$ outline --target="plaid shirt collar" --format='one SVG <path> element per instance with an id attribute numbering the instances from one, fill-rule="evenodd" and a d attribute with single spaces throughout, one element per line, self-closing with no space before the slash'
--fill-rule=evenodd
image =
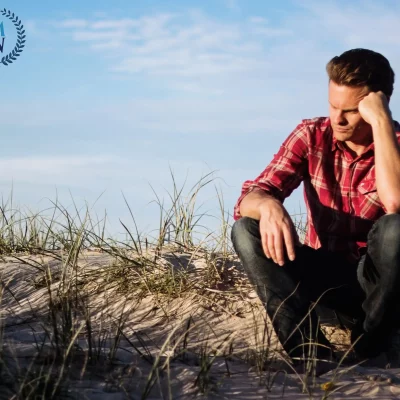
<path id="1" fill-rule="evenodd" d="M 346 151 L 346 150 L 343 145 L 343 143 L 335 138 L 333 134 L 332 135 L 332 145 L 331 150 L 334 151 L 337 149 L 341 150 L 342 151 Z M 374 150 L 374 142 L 372 142 L 365 150 L 363 154 L 371 150 Z M 330 124 L 329 127 L 326 129 L 332 131 L 332 128 Z"/>

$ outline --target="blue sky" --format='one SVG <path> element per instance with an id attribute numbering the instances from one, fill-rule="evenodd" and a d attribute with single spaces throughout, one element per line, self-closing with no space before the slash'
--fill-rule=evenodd
<path id="1" fill-rule="evenodd" d="M 397 1 L 362 1 L 346 2 L 229 0 L 183 1 L 129 0 L 69 2 L 14 0 L 0 4 L 20 17 L 26 29 L 27 41 L 23 53 L 14 64 L 0 67 L 2 101 L 1 112 L 2 144 L 0 148 L 0 189 L 6 198 L 13 186 L 15 201 L 36 211 L 43 210 L 56 195 L 65 207 L 71 204 L 70 191 L 77 204 L 92 203 L 102 194 L 94 209 L 101 214 L 105 208 L 110 218 L 109 232 L 113 234 L 122 231 L 118 219 L 128 222 L 128 213 L 121 192 L 125 194 L 141 229 L 148 230 L 156 226 L 159 216 L 150 184 L 162 198 L 167 196 L 165 190 L 172 190 L 169 169 L 170 165 L 179 184 L 188 176 L 188 187 L 203 175 L 214 170 L 228 209 L 232 210 L 244 180 L 256 177 L 268 163 L 285 138 L 303 118 L 327 115 L 327 81 L 325 66 L 329 59 L 351 48 L 364 47 L 379 51 L 388 58 L 395 72 L 400 71 L 399 35 L 400 5 Z M 203 210 L 219 215 L 214 186 L 210 185 L 204 190 L 200 201 L 206 201 Z M 297 212 L 303 205 L 302 190 L 298 189 L 285 203 L 289 213 Z M 15 45 L 15 29 L 9 20 L 1 16 L 6 28 L 5 53 Z M 399 103 L 396 84 L 391 106 L 395 119 Z"/>

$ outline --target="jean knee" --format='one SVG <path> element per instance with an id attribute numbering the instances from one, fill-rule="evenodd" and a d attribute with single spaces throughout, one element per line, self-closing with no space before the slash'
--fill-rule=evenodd
<path id="1" fill-rule="evenodd" d="M 248 217 L 242 217 L 234 223 L 231 233 L 231 239 L 234 246 L 235 250 L 239 253 L 243 251 L 251 251 L 254 247 L 256 240 L 260 238 L 259 229 L 259 221 Z"/>
<path id="2" fill-rule="evenodd" d="M 370 245 L 374 246 L 379 242 L 379 246 L 382 250 L 386 252 L 391 250 L 395 250 L 397 252 L 400 247 L 400 214 L 386 214 L 377 220 L 368 235 L 369 247 Z"/>

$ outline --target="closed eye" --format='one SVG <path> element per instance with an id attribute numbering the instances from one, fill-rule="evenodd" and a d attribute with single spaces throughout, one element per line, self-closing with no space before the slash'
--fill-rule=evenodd
<path id="1" fill-rule="evenodd" d="M 344 113 L 358 113 L 358 108 L 355 108 L 351 109 L 345 109 L 341 111 Z M 338 108 L 334 106 L 330 103 L 329 103 L 332 108 L 336 110 L 338 110 Z"/>

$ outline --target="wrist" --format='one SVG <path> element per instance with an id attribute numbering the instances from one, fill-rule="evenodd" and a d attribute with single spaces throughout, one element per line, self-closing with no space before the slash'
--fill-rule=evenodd
<path id="1" fill-rule="evenodd" d="M 278 205 L 282 206 L 282 204 L 279 200 L 272 196 L 268 196 L 260 201 L 257 208 L 260 215 L 267 210 L 271 208 L 271 205 Z"/>
<path id="2" fill-rule="evenodd" d="M 382 114 L 377 116 L 371 123 L 372 128 L 376 130 L 389 126 L 393 126 L 393 121 L 390 114 L 386 113 L 384 113 Z"/>

